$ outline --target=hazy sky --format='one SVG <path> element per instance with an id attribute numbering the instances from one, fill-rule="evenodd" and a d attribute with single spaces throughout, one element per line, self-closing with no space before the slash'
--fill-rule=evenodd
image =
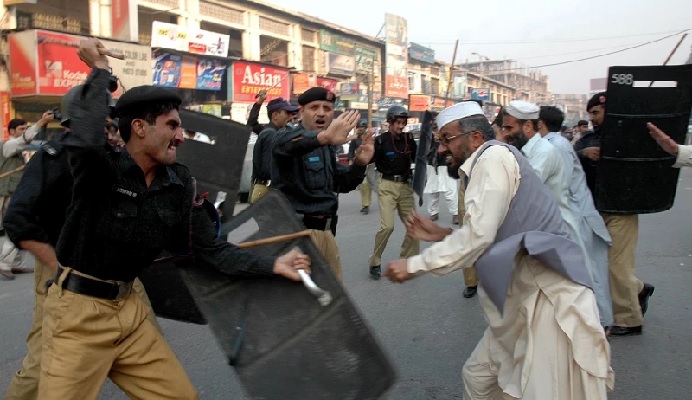
<path id="1" fill-rule="evenodd" d="M 577 59 L 610 52 L 651 41 L 690 28 L 689 34 L 668 65 L 683 64 L 689 59 L 692 42 L 692 0 L 524 0 L 520 1 L 506 0 L 455 1 L 429 0 L 351 0 L 343 2 L 329 2 L 313 0 L 267 0 L 276 5 L 302 12 L 371 36 L 376 36 L 384 23 L 385 11 L 407 19 L 409 41 L 432 47 L 436 52 L 436 59 L 451 63 L 455 40 L 459 39 L 457 62 L 480 59 L 473 52 L 495 59 L 510 58 L 530 67 Z M 676 36 L 638 48 L 591 60 L 539 69 L 548 76 L 552 93 L 588 93 L 590 78 L 606 77 L 609 65 L 661 65 L 682 36 Z"/>

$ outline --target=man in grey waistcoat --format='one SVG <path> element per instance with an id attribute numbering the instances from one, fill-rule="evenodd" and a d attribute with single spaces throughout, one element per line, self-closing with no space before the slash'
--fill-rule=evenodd
<path id="1" fill-rule="evenodd" d="M 606 399 L 608 389 L 612 389 L 614 380 L 610 362 L 610 348 L 600 323 L 592 284 L 580 246 L 569 238 L 566 225 L 548 188 L 542 183 L 521 153 L 512 146 L 493 140 L 495 135 L 480 107 L 472 102 L 463 102 L 447 108 L 437 118 L 440 134 L 439 152 L 451 154 L 460 167 L 460 176 L 466 180 L 464 224 L 457 230 L 440 227 L 425 217 L 415 214 L 407 221 L 408 234 L 417 239 L 437 242 L 419 255 L 388 263 L 386 274 L 392 281 L 403 282 L 426 272 L 441 274 L 475 265 L 479 278 L 478 293 L 489 327 L 462 369 L 466 399 L 496 399 L 513 398 L 536 399 Z"/>

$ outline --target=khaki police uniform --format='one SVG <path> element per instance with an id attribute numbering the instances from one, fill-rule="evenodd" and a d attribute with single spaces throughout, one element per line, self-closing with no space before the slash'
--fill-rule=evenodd
<path id="1" fill-rule="evenodd" d="M 373 274 L 372 267 L 379 267 L 381 263 L 381 257 L 394 228 L 394 212 L 397 211 L 401 220 L 404 224 L 406 219 L 415 209 L 412 182 L 411 163 L 415 160 L 416 150 L 416 143 L 410 133 L 402 133 L 396 140 L 390 132 L 386 132 L 376 138 L 375 143 L 375 152 L 374 161 L 378 170 L 382 175 L 378 184 L 378 196 L 381 221 L 381 226 L 376 235 L 373 254 L 368 258 L 372 276 L 378 275 L 379 271 Z M 419 242 L 406 235 L 401 246 L 400 258 L 407 258 L 419 253 Z"/>

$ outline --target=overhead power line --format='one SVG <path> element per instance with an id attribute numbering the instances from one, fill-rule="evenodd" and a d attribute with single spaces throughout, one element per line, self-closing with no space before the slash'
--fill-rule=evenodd
<path id="1" fill-rule="evenodd" d="M 686 29 L 660 38 L 624 48 L 619 50 L 578 59 L 559 62 L 541 65 L 526 67 L 521 67 L 490 71 L 490 74 L 527 69 L 537 69 L 580 62 L 608 56 L 620 53 L 626 51 L 642 47 L 651 44 L 662 41 L 666 39 L 680 35 L 690 30 L 691 29 Z"/>
<path id="2" fill-rule="evenodd" d="M 556 39 L 552 40 L 548 39 L 542 40 L 516 41 L 505 41 L 481 42 L 459 41 L 459 44 L 474 45 L 492 45 L 515 44 L 534 44 L 557 43 L 569 43 L 578 42 L 597 41 L 628 38 L 649 36 L 665 34 L 673 34 L 680 31 L 678 30 L 670 30 L 670 31 L 646 33 L 629 35 L 612 36 L 602 37 L 579 38 L 565 39 Z M 447 42 L 428 42 L 422 41 L 417 43 L 429 45 L 453 45 L 455 41 Z"/>

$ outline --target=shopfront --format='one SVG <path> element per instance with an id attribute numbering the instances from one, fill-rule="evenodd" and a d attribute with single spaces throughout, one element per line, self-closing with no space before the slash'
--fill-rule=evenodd
<path id="1" fill-rule="evenodd" d="M 83 83 L 91 71 L 78 57 L 75 48 L 83 37 L 67 34 L 41 30 L 28 30 L 10 34 L 8 40 L 10 52 L 9 73 L 10 93 L 0 93 L 0 105 L 2 109 L 2 124 L 5 128 L 10 118 L 23 118 L 31 123 L 37 121 L 45 111 L 55 108 L 59 109 L 62 96 L 73 87 Z M 116 99 L 124 89 L 151 83 L 151 55 L 149 47 L 128 43 L 102 40 L 104 46 L 120 52 L 126 56 L 125 60 L 110 59 L 110 64 L 120 83 L 120 88 L 113 94 Z M 57 122 L 49 125 L 50 130 L 61 129 Z"/>

